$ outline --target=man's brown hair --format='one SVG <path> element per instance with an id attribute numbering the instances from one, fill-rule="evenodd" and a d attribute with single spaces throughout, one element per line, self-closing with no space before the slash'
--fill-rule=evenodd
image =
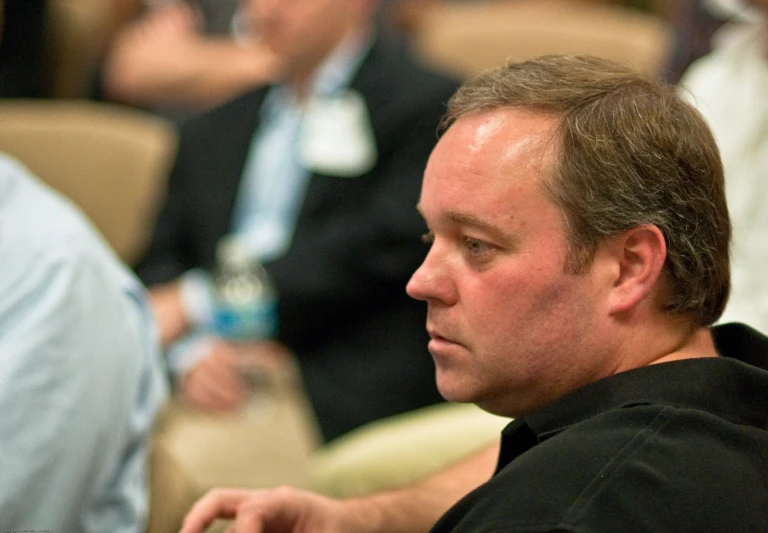
<path id="1" fill-rule="evenodd" d="M 730 290 L 729 248 L 731 228 L 725 199 L 723 169 L 715 141 L 703 117 L 671 88 L 621 64 L 593 57 L 547 56 L 487 71 L 466 82 L 449 102 L 445 127 L 467 114 L 506 108 L 521 108 L 553 115 L 559 119 L 555 137 L 558 157 L 553 174 L 542 183 L 547 194 L 563 210 L 570 247 L 565 267 L 574 272 L 587 271 L 600 240 L 639 225 L 653 224 L 662 231 L 668 248 L 664 272 L 666 283 L 664 308 L 667 312 L 690 314 L 698 325 L 711 325 L 723 312 Z"/>

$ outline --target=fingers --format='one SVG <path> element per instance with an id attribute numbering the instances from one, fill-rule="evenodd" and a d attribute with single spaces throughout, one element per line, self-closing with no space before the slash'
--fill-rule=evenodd
<path id="1" fill-rule="evenodd" d="M 218 518 L 234 518 L 238 507 L 245 501 L 259 492 L 239 489 L 215 489 L 210 491 L 194 504 L 184 519 L 180 533 L 202 533 Z"/>
<path id="2" fill-rule="evenodd" d="M 262 533 L 264 529 L 263 521 L 261 515 L 257 513 L 245 511 L 239 511 L 237 515 L 236 520 L 232 526 L 232 533 Z"/>
<path id="3" fill-rule="evenodd" d="M 234 527 L 235 533 L 261 533 L 265 531 L 269 533 L 299 533 L 298 525 L 303 511 L 307 517 L 309 509 L 305 504 L 304 494 L 300 491 L 287 487 L 283 487 L 255 494 L 241 503 L 236 512 Z"/>
<path id="4" fill-rule="evenodd" d="M 207 410 L 231 410 L 241 405 L 247 398 L 247 392 L 243 382 L 237 371 L 236 362 L 229 354 L 213 351 L 189 370 L 182 379 L 181 388 L 182 395 L 192 404 Z"/>
<path id="5" fill-rule="evenodd" d="M 238 351 L 238 357 L 241 363 L 247 366 L 261 367 L 267 370 L 275 371 L 282 368 L 291 361 L 292 355 L 288 348 L 276 341 L 269 340 L 251 343 L 241 346 Z"/>
<path id="6" fill-rule="evenodd" d="M 268 490 L 218 489 L 212 490 L 194 504 L 185 518 L 180 533 L 202 533 L 218 518 L 236 520 L 227 528 L 226 533 L 261 533 L 265 531 L 276 532 L 293 532 L 300 512 L 302 500 L 300 491 L 287 488 Z"/>
<path id="7" fill-rule="evenodd" d="M 216 489 L 209 492 L 190 509 L 180 533 L 201 533 L 217 518 L 235 518 L 234 523 L 227 529 L 227 533 L 335 533 L 355 531 L 366 531 L 366 518 L 349 521 L 349 511 L 342 502 L 324 497 L 317 494 L 289 487 L 281 487 L 268 490 Z"/>
<path id="8" fill-rule="evenodd" d="M 191 404 L 207 410 L 230 411 L 242 405 L 247 399 L 249 392 L 243 377 L 263 370 L 269 373 L 283 367 L 290 356 L 288 350 L 278 342 L 268 341 L 234 347 L 230 344 L 221 341 L 213 343 L 210 353 L 185 373 L 181 382 L 181 391 L 184 398 Z"/>
<path id="9" fill-rule="evenodd" d="M 200 23 L 200 16 L 191 5 L 184 2 L 174 2 L 174 3 L 154 9 L 148 13 L 144 20 L 145 26 L 152 31 L 168 34 L 174 34 L 178 35 L 188 33 L 195 33 Z"/>

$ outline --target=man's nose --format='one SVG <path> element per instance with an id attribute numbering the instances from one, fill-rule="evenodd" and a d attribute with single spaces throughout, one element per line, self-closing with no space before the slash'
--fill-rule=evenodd
<path id="1" fill-rule="evenodd" d="M 431 301 L 439 301 L 447 305 L 453 305 L 457 299 L 457 294 L 450 273 L 449 265 L 434 244 L 424 261 L 411 277 L 406 287 L 407 294 L 416 300 Z"/>

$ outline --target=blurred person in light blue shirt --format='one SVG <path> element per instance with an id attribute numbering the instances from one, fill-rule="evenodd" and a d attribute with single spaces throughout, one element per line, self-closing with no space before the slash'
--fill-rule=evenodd
<path id="1" fill-rule="evenodd" d="M 156 329 L 144 301 L 143 288 L 133 275 L 123 266 L 79 210 L 10 157 L 0 153 L 0 529 L 13 531 L 21 529 L 85 533 L 95 532 L 136 533 L 145 530 L 148 511 L 147 460 L 149 437 L 155 417 L 166 397 L 167 389 L 159 358 Z"/>

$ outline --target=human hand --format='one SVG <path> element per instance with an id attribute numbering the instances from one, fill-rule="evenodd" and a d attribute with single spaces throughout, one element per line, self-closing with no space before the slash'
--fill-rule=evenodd
<path id="1" fill-rule="evenodd" d="M 345 500 L 335 500 L 309 492 L 287 487 L 268 490 L 214 489 L 192 506 L 185 519 L 180 533 L 202 533 L 216 518 L 235 519 L 227 533 L 424 533 L 430 530 L 438 519 L 462 497 L 489 479 L 495 468 L 499 452 L 499 444 L 493 444 L 410 486 Z"/>
<path id="2" fill-rule="evenodd" d="M 186 332 L 189 327 L 189 323 L 183 307 L 180 290 L 180 286 L 178 282 L 173 282 L 156 286 L 148 290 L 148 300 L 149 304 L 158 326 L 160 336 L 160 340 L 163 346 L 167 345 L 178 338 Z"/>
<path id="3" fill-rule="evenodd" d="M 240 407 L 247 399 L 250 392 L 246 381 L 247 377 L 253 378 L 254 373 L 258 373 L 267 378 L 285 368 L 291 357 L 288 349 L 277 341 L 261 341 L 249 343 L 234 344 L 218 339 L 211 341 L 209 353 L 189 369 L 181 378 L 181 395 L 191 404 L 206 410 L 227 411 Z"/>
<path id="4" fill-rule="evenodd" d="M 278 341 L 270 340 L 252 342 L 233 344 L 229 345 L 237 352 L 237 361 L 236 366 L 240 368 L 257 368 L 269 373 L 274 373 L 282 370 L 292 361 L 293 357 L 289 349 Z"/>
<path id="5" fill-rule="evenodd" d="M 247 387 L 240 375 L 239 366 L 239 355 L 234 347 L 227 343 L 220 340 L 213 340 L 210 345 L 210 350 L 206 355 L 184 373 L 180 381 L 180 392 L 183 398 L 190 404 L 201 409 L 213 411 L 231 411 L 244 404 L 247 399 Z"/>
<path id="6" fill-rule="evenodd" d="M 165 91 L 168 81 L 183 77 L 196 60 L 197 44 L 200 38 L 200 16 L 191 6 L 184 2 L 175 2 L 152 10 L 120 31 L 116 36 L 112 44 L 104 66 L 104 89 L 112 96 L 118 99 L 135 100 L 150 100 Z"/>
<path id="7" fill-rule="evenodd" d="M 117 38 L 129 43 L 131 49 L 143 49 L 146 55 L 154 45 L 163 45 L 173 47 L 198 35 L 200 31 L 202 21 L 201 16 L 192 6 L 185 2 L 173 2 L 150 10 L 137 20 L 126 27 Z M 161 50 L 155 49 L 155 53 Z"/>
<path id="8" fill-rule="evenodd" d="M 270 83 L 282 77 L 283 60 L 257 38 L 247 36 L 240 38 L 204 35 L 200 30 L 200 14 L 184 2 L 176 2 L 170 5 L 152 10 L 149 14 L 121 31 L 116 38 L 105 61 L 103 72 L 103 89 L 109 97 L 119 101 L 148 104 L 164 103 L 176 107 L 200 110 L 220 103 L 246 90 Z"/>
<path id="9" fill-rule="evenodd" d="M 210 491 L 191 508 L 185 519 L 180 533 L 203 533 L 216 518 L 235 519 L 226 532 L 239 533 L 347 533 L 374 531 L 374 527 L 364 527 L 367 519 L 354 507 L 354 503 L 330 499 L 317 494 L 288 487 L 281 487 L 273 490 L 216 489 Z M 376 522 L 369 520 L 368 526 Z"/>

